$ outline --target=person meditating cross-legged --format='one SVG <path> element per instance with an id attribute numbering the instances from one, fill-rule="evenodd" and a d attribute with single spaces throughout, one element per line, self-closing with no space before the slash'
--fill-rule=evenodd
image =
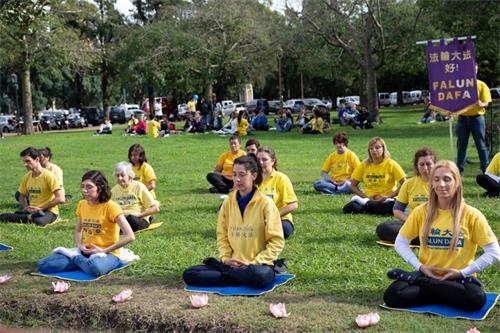
<path id="1" fill-rule="evenodd" d="M 487 191 L 483 195 L 487 197 L 500 197 L 500 153 L 497 153 L 492 160 L 488 166 L 484 174 L 481 174 L 476 177 L 476 181 L 478 185 L 479 185 Z"/>
<path id="2" fill-rule="evenodd" d="M 384 222 L 378 225 L 376 229 L 376 233 L 381 240 L 394 243 L 395 239 L 404 223 L 407 219 L 408 215 L 405 211 L 408 205 L 409 213 L 418 206 L 428 201 L 429 193 L 430 173 L 437 160 L 435 152 L 429 148 L 425 147 L 416 151 L 413 162 L 415 172 L 416 176 L 406 180 L 401 187 L 398 195 L 395 199 L 396 201 L 393 208 L 393 215 L 398 220 Z M 411 241 L 413 245 L 419 245 L 418 238 Z"/>
<path id="3" fill-rule="evenodd" d="M 241 143 L 241 137 L 236 134 L 229 137 L 229 146 L 230 150 L 220 155 L 218 159 L 215 167 L 214 172 L 208 173 L 206 177 L 208 182 L 214 186 L 208 190 L 212 193 L 229 193 L 233 187 L 232 172 L 233 164 L 235 159 L 245 155 L 245 151 L 240 149 Z"/>
<path id="4" fill-rule="evenodd" d="M 92 170 L 83 175 L 81 183 L 81 191 L 84 199 L 78 202 L 76 212 L 77 218 L 74 233 L 74 239 L 78 249 L 56 248 L 53 254 L 40 260 L 38 264 L 38 272 L 43 273 L 55 273 L 80 269 L 89 274 L 95 276 L 105 275 L 120 265 L 120 249 L 127 244 L 135 239 L 134 233 L 124 216 L 118 204 L 111 200 L 111 192 L 107 180 L 100 171 Z M 124 233 L 120 239 L 120 230 Z"/>
<path id="5" fill-rule="evenodd" d="M 133 231 L 141 230 L 149 227 L 150 223 L 150 217 L 160 211 L 159 204 L 153 197 L 151 193 L 144 184 L 133 179 L 135 175 L 132 169 L 132 165 L 127 162 L 120 162 L 115 165 L 115 169 L 113 174 L 117 183 L 112 189 L 112 200 L 119 204 L 122 209 L 125 216 Z"/>
<path id="6" fill-rule="evenodd" d="M 279 210 L 285 238 L 286 240 L 294 231 L 294 226 L 292 220 L 292 212 L 298 208 L 298 201 L 291 182 L 288 176 L 277 170 L 278 163 L 275 151 L 270 147 L 260 147 L 257 152 L 257 158 L 263 173 L 263 179 L 258 189 L 265 195 L 272 199 Z"/>
<path id="7" fill-rule="evenodd" d="M 183 278 L 186 284 L 194 286 L 229 286 L 244 285 L 259 288 L 271 282 L 275 275 L 274 262 L 284 247 L 284 239 L 279 212 L 274 202 L 259 191 L 258 186 L 262 179 L 262 172 L 254 154 L 237 158 L 234 162 L 232 174 L 234 182 L 234 189 L 224 201 L 219 211 L 217 227 L 217 245 L 220 255 L 220 261 L 214 258 L 208 258 L 204 260 L 204 265 L 194 266 L 184 271 Z"/>
<path id="8" fill-rule="evenodd" d="M 399 186 L 403 184 L 406 175 L 398 163 L 390 158 L 390 154 L 383 139 L 379 137 L 375 137 L 368 142 L 368 158 L 355 168 L 351 176 L 351 186 L 352 192 L 356 194 L 348 204 L 343 207 L 344 214 L 361 214 L 392 215 L 394 203 L 394 197 L 399 193 Z M 364 193 L 359 187 L 359 182 L 363 182 L 365 186 Z"/>
<path id="9" fill-rule="evenodd" d="M 442 304 L 466 310 L 476 310 L 482 308 L 487 300 L 481 283 L 475 277 L 476 273 L 499 261 L 500 257 L 500 250 L 497 239 L 483 214 L 478 210 L 466 204 L 462 196 L 463 190 L 458 167 L 452 161 L 438 161 L 431 172 L 430 181 L 431 185 L 428 202 L 419 206 L 412 211 L 396 238 L 395 248 L 399 255 L 418 271 L 410 272 L 399 269 L 392 270 L 387 273 L 388 277 L 397 280 L 389 286 L 384 295 L 384 302 L 391 307 L 411 307 L 429 304 Z M 409 247 L 410 240 L 418 236 L 421 244 L 418 259 Z M 484 252 L 479 258 L 475 259 L 478 246 L 482 247 Z"/>

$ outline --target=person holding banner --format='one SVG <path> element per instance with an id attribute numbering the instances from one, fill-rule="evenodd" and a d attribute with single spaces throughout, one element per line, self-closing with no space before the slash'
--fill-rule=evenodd
<path id="1" fill-rule="evenodd" d="M 491 197 L 500 197 L 500 153 L 497 153 L 487 168 L 485 173 L 477 176 L 476 179 L 477 184 L 488 191 L 484 193 L 484 196 Z"/>
<path id="2" fill-rule="evenodd" d="M 452 161 L 438 161 L 431 172 L 429 200 L 412 211 L 396 238 L 395 249 L 402 258 L 417 270 L 413 272 L 408 272 L 401 269 L 394 269 L 386 273 L 388 277 L 395 280 L 384 293 L 384 301 L 390 307 L 404 308 L 432 304 L 442 304 L 461 309 L 473 311 L 482 308 L 487 300 L 481 283 L 476 277 L 476 273 L 483 270 L 499 261 L 500 257 L 500 250 L 497 239 L 483 214 L 477 209 L 466 204 L 462 196 L 463 190 L 459 170 Z M 418 258 L 410 249 L 410 240 L 418 236 L 421 244 Z M 485 251 L 479 258 L 475 258 L 479 245 Z"/>
<path id="3" fill-rule="evenodd" d="M 390 154 L 383 139 L 379 137 L 374 137 L 368 144 L 368 158 L 356 167 L 351 176 L 351 186 L 352 192 L 356 194 L 347 205 L 343 207 L 344 214 L 358 214 L 393 215 L 394 198 L 398 195 L 400 186 L 404 183 L 406 175 L 400 165 L 390 158 Z M 362 181 L 365 186 L 364 192 L 358 187 Z"/>
<path id="4" fill-rule="evenodd" d="M 465 165 L 467 148 L 470 134 L 472 134 L 478 153 L 480 161 L 480 167 L 483 173 L 484 173 L 488 165 L 488 150 L 486 145 L 485 122 L 484 114 L 486 113 L 485 109 L 492 100 L 489 88 L 482 80 L 476 80 L 477 84 L 477 89 L 478 99 L 476 105 L 459 115 L 456 127 L 457 143 L 457 165 L 461 174 L 463 174 Z M 476 63 L 475 68 L 477 74 L 478 67 Z"/>

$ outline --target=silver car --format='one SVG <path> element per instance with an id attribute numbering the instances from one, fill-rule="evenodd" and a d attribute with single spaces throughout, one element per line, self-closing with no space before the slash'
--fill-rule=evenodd
<path id="1" fill-rule="evenodd" d="M 14 116 L 10 115 L 0 115 L 0 129 L 1 131 L 6 133 L 15 131 L 14 120 Z"/>

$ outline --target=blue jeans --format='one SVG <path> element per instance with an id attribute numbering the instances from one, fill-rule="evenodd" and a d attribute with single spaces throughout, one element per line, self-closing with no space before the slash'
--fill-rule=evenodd
<path id="1" fill-rule="evenodd" d="M 351 188 L 351 182 L 349 181 L 345 181 L 343 185 L 339 186 L 335 185 L 331 181 L 327 181 L 322 179 L 322 180 L 315 181 L 313 185 L 315 190 L 316 190 L 322 193 L 334 195 L 335 194 L 348 194 L 352 193 Z"/>
<path id="2" fill-rule="evenodd" d="M 483 172 L 485 171 L 489 163 L 488 150 L 486 146 L 485 131 L 485 121 L 484 116 L 459 116 L 456 127 L 457 143 L 457 165 L 460 171 L 463 172 L 466 160 L 466 156 L 469 137 L 471 132 L 477 149 L 480 161 L 480 167 Z"/>
<path id="3" fill-rule="evenodd" d="M 108 273 L 120 264 L 120 259 L 111 254 L 108 254 L 104 257 L 95 257 L 91 258 L 79 255 L 71 259 L 61 254 L 56 253 L 42 259 L 37 264 L 39 273 L 52 273 L 76 270 L 80 269 L 86 273 L 95 276 L 103 275 Z"/>

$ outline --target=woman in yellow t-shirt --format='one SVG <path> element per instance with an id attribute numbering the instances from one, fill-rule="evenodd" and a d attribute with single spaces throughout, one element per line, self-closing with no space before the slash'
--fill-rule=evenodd
<path id="1" fill-rule="evenodd" d="M 352 191 L 355 195 L 347 205 L 343 207 L 343 212 L 347 214 L 359 214 L 363 213 L 381 215 L 392 215 L 394 203 L 394 198 L 399 194 L 399 188 L 405 180 L 406 175 L 398 163 L 390 158 L 390 154 L 383 139 L 379 137 L 375 137 L 368 142 L 368 158 L 355 168 L 351 176 L 352 183 L 351 186 Z M 359 187 L 360 183 L 364 183 L 364 192 Z"/>
<path id="2" fill-rule="evenodd" d="M 320 111 L 316 108 L 314 111 L 313 117 L 308 123 L 303 126 L 301 130 L 303 134 L 322 134 L 324 129 L 323 130 L 324 123 L 323 119 L 322 119 Z"/>
<path id="3" fill-rule="evenodd" d="M 247 136 L 248 126 L 249 128 L 249 123 L 247 119 L 246 111 L 240 111 L 238 115 L 237 122 L 237 132 L 240 137 L 242 137 Z"/>
<path id="4" fill-rule="evenodd" d="M 196 286 L 228 286 L 243 285 L 260 288 L 270 283 L 275 276 L 274 263 L 283 249 L 285 243 L 278 210 L 275 204 L 257 188 L 262 179 L 262 174 L 254 154 L 237 158 L 234 162 L 232 169 L 234 184 L 234 189 L 224 201 L 219 211 L 217 227 L 217 245 L 220 255 L 218 260 L 214 258 L 207 258 L 203 261 L 204 265 L 193 266 L 184 271 L 183 278 L 186 284 Z"/>
<path id="5" fill-rule="evenodd" d="M 443 304 L 453 307 L 472 311 L 482 308 L 487 300 L 481 283 L 474 277 L 476 273 L 498 262 L 500 258 L 500 250 L 497 239 L 483 214 L 478 210 L 466 204 L 462 195 L 463 191 L 458 167 L 451 161 L 438 161 L 431 172 L 429 200 L 412 211 L 396 239 L 395 248 L 402 258 L 417 270 L 412 273 L 397 268 L 387 272 L 388 277 L 395 280 L 384 293 L 384 300 L 388 306 L 401 308 L 419 306 L 429 304 Z M 418 236 L 421 244 L 418 259 L 409 247 L 410 240 Z M 478 246 L 485 251 L 479 258 L 475 258 Z"/>
<path id="6" fill-rule="evenodd" d="M 238 134 L 233 134 L 229 139 L 229 146 L 230 150 L 220 155 L 218 159 L 215 167 L 213 172 L 207 174 L 206 178 L 209 183 L 214 186 L 208 190 L 212 193 L 229 193 L 233 187 L 232 172 L 233 164 L 235 159 L 246 154 L 243 150 L 240 149 L 241 145 L 241 138 Z"/>
<path id="7" fill-rule="evenodd" d="M 77 217 L 74 238 L 78 248 L 71 249 L 59 247 L 55 249 L 53 254 L 38 261 L 38 272 L 43 273 L 51 273 L 75 270 L 81 269 L 88 274 L 95 276 L 104 275 L 119 266 L 120 262 L 119 254 L 121 248 L 135 239 L 134 234 L 123 214 L 120 207 L 111 198 L 111 192 L 107 180 L 100 171 L 93 170 L 83 174 L 81 185 L 81 191 L 84 198 L 78 204 L 76 212 Z M 123 234 L 120 239 L 120 230 Z"/>
<path id="8" fill-rule="evenodd" d="M 113 174 L 117 183 L 112 189 L 112 199 L 121 207 L 124 214 L 131 227 L 134 232 L 148 227 L 150 223 L 150 217 L 160 211 L 159 204 L 153 197 L 144 184 L 138 181 L 133 180 L 135 176 L 130 163 L 126 162 L 117 163 Z"/>
<path id="9" fill-rule="evenodd" d="M 484 174 L 481 174 L 476 177 L 476 181 L 478 185 L 479 185 L 487 191 L 482 196 L 489 197 L 500 197 L 500 151 L 494 157 L 488 166 Z"/>
<path id="10" fill-rule="evenodd" d="M 257 152 L 257 158 L 262 168 L 262 173 L 263 179 L 259 186 L 259 190 L 265 195 L 272 199 L 276 205 L 280 213 L 281 220 L 285 239 L 286 239 L 293 233 L 294 229 L 291 213 L 298 208 L 297 198 L 290 180 L 284 173 L 277 171 L 277 166 L 278 164 L 275 152 L 271 147 L 260 147 Z"/>
<path id="11" fill-rule="evenodd" d="M 352 193 L 351 186 L 351 175 L 354 170 L 360 163 L 359 159 L 356 154 L 347 148 L 348 142 L 347 134 L 343 132 L 337 132 L 333 137 L 333 144 L 336 149 L 324 162 L 321 171 L 321 176 L 324 178 L 313 183 L 314 189 L 321 193 L 330 195 L 341 194 L 348 194 Z"/>
<path id="12" fill-rule="evenodd" d="M 151 165 L 147 163 L 147 159 L 145 151 L 143 147 L 139 144 L 134 144 L 129 148 L 128 155 L 129 161 L 132 165 L 136 180 L 137 179 L 144 184 L 151 193 L 155 199 L 156 196 L 154 190 L 156 187 L 156 181 L 157 179 L 154 170 Z"/>
<path id="13" fill-rule="evenodd" d="M 408 206 L 410 212 L 421 204 L 427 202 L 429 195 L 429 191 L 430 173 L 437 160 L 436 154 L 432 149 L 425 147 L 416 151 L 413 161 L 414 170 L 416 174 L 414 177 L 407 179 L 401 187 L 393 208 L 393 214 L 397 221 L 387 221 L 378 225 L 376 229 L 376 233 L 381 240 L 387 241 L 393 243 L 396 237 L 408 216 L 405 211 Z M 419 245 L 418 238 L 411 241 L 413 245 Z"/>

